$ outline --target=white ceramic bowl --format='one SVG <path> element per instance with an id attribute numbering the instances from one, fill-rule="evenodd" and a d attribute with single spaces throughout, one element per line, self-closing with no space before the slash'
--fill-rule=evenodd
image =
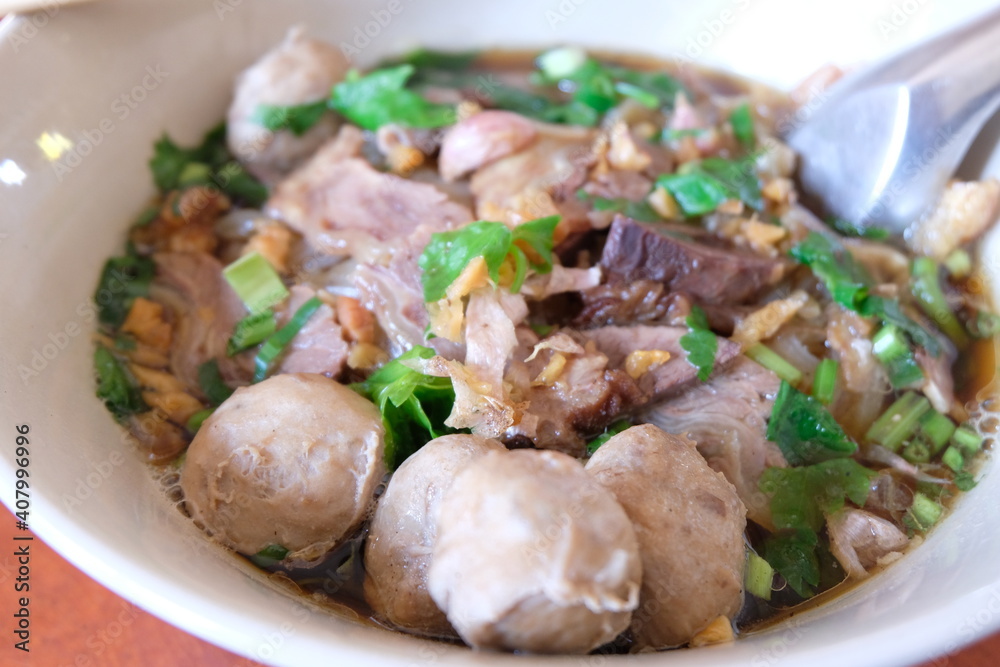
<path id="1" fill-rule="evenodd" d="M 0 23 L 0 263 L 3 391 L 0 450 L 0 498 L 14 508 L 15 425 L 30 426 L 30 527 L 65 557 L 111 589 L 171 623 L 242 655 L 280 665 L 452 665 L 640 663 L 654 665 L 886 665 L 911 663 L 949 652 L 1000 627 L 1000 480 L 988 464 L 985 478 L 920 548 L 870 582 L 788 624 L 725 646 L 635 657 L 529 658 L 476 652 L 367 628 L 308 608 L 303 602 L 270 588 L 213 546 L 171 505 L 96 398 L 91 378 L 92 293 L 104 258 L 120 249 L 128 222 L 153 192 L 146 164 L 154 140 L 164 131 L 190 143 L 224 114 L 234 74 L 282 37 L 290 23 L 305 23 L 315 35 L 356 48 L 360 65 L 419 44 L 438 47 L 531 46 L 568 43 L 689 58 L 788 87 L 824 63 L 850 64 L 880 56 L 974 15 L 990 3 L 974 0 L 853 0 L 839 3 L 784 0 L 734 0 L 688 3 L 677 0 L 508 0 L 501 2 L 386 0 L 259 2 L 248 0 L 106 0 L 84 7 L 59 7 Z"/>

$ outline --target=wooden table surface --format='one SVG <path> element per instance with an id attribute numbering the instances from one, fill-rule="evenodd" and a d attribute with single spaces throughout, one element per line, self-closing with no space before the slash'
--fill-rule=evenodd
<path id="1" fill-rule="evenodd" d="M 15 519 L 5 509 L 0 515 L 0 544 L 4 545 L 0 561 L 0 665 L 42 667 L 252 667 L 259 663 L 235 655 L 192 636 L 158 619 L 107 590 L 71 565 L 37 538 L 30 542 L 31 566 L 30 597 L 31 638 L 29 654 L 13 648 L 11 615 L 16 608 L 17 594 L 14 589 L 18 566 L 12 548 L 14 533 L 26 535 L 14 528 Z M 927 663 L 925 667 L 994 667 L 1000 663 L 1000 637 L 999 633 L 959 652 Z"/>

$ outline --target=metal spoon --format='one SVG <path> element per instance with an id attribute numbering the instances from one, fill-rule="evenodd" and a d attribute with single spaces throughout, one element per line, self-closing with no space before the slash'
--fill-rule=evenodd
<path id="1" fill-rule="evenodd" d="M 939 197 L 978 132 L 1000 105 L 1000 7 L 959 28 L 947 32 L 862 71 L 849 75 L 832 87 L 827 100 L 787 136 L 788 143 L 800 153 L 800 181 L 804 190 L 824 203 L 828 212 L 862 227 L 879 226 L 899 233 L 929 210 Z"/>

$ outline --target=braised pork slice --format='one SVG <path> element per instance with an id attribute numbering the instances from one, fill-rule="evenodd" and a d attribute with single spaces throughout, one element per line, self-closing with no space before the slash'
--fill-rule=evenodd
<path id="1" fill-rule="evenodd" d="M 632 521 L 638 540 L 643 572 L 639 609 L 634 614 L 630 628 L 638 648 L 662 649 L 683 645 L 721 615 L 732 619 L 741 607 L 745 549 L 744 545 L 745 509 L 731 484 L 710 468 L 696 450 L 695 443 L 648 424 L 627 429 L 602 445 L 587 463 L 586 469 L 597 481 L 612 492 Z"/>
<path id="2" fill-rule="evenodd" d="M 422 224 L 439 232 L 472 221 L 472 212 L 463 205 L 454 202 L 432 185 L 377 171 L 365 160 L 355 156 L 360 148 L 360 130 L 346 125 L 337 138 L 327 143 L 309 161 L 276 187 L 265 207 L 269 214 L 284 221 L 302 234 L 315 248 L 334 255 L 353 254 L 355 246 L 406 238 Z"/>
<path id="3" fill-rule="evenodd" d="M 365 544 L 365 598 L 377 615 L 394 626 L 415 634 L 439 637 L 455 637 L 455 633 L 446 617 L 430 596 L 427 586 L 427 573 L 437 535 L 438 512 L 442 497 L 451 486 L 454 478 L 472 462 L 490 451 L 504 451 L 499 442 L 468 434 L 455 434 L 437 438 L 427 443 L 400 465 L 394 473 L 376 508 Z"/>
<path id="4" fill-rule="evenodd" d="M 639 583 L 642 575 L 636 536 L 628 517 L 611 493 L 589 476 L 577 460 L 554 451 L 490 451 L 469 464 L 454 480 L 440 502 L 438 526 L 428 577 L 429 593 L 464 640 L 473 647 L 546 653 L 585 653 L 615 638 L 627 627 L 638 602 Z"/>
<path id="5" fill-rule="evenodd" d="M 151 298 L 167 307 L 172 314 L 174 325 L 173 343 L 170 353 L 170 369 L 195 395 L 202 395 L 197 371 L 203 363 L 215 359 L 223 377 L 230 384 L 246 384 L 252 376 L 250 361 L 244 356 L 228 357 L 226 353 L 228 342 L 237 324 L 247 313 L 243 303 L 222 276 L 223 265 L 214 257 L 204 253 L 168 252 L 154 254 L 157 271 L 150 293 Z"/>
<path id="6" fill-rule="evenodd" d="M 608 284 L 627 284 L 635 281 L 646 280 L 664 283 L 670 292 L 688 295 L 700 304 L 743 304 L 748 303 L 781 280 L 789 264 L 784 260 L 759 256 L 742 250 L 714 247 L 686 240 L 663 230 L 662 226 L 650 225 L 619 216 L 613 221 L 600 261 Z"/>
<path id="7" fill-rule="evenodd" d="M 769 498 L 758 489 L 758 481 L 767 467 L 786 467 L 787 463 L 777 446 L 766 438 L 767 425 L 780 382 L 773 372 L 740 355 L 730 368 L 716 375 L 707 382 L 690 386 L 683 394 L 649 408 L 640 418 L 671 433 L 682 434 L 692 439 L 711 468 L 723 474 L 734 487 L 747 509 L 748 518 L 767 528 L 773 528 Z"/>
<path id="8" fill-rule="evenodd" d="M 339 121 L 329 112 L 300 137 L 289 130 L 271 131 L 262 126 L 258 110 L 264 105 L 282 107 L 301 105 L 326 100 L 334 83 L 342 81 L 350 65 L 339 49 L 330 44 L 305 37 L 302 28 L 293 28 L 280 44 L 239 75 L 236 82 L 233 101 L 227 113 L 227 142 L 231 151 L 253 174 L 266 183 L 273 184 L 301 163 L 337 131 Z"/>

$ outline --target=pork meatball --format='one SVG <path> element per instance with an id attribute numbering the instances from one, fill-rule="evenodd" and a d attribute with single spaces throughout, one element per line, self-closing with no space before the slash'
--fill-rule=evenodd
<path id="1" fill-rule="evenodd" d="M 317 374 L 279 374 L 260 383 L 238 389 L 203 423 L 188 450 L 180 481 L 188 511 L 219 542 L 244 554 L 254 554 L 274 543 L 289 549 L 291 558 L 310 560 L 320 556 L 350 534 L 369 513 L 375 489 L 385 475 L 383 426 L 379 412 L 373 404 L 341 384 Z"/>
<path id="2" fill-rule="evenodd" d="M 227 115 L 227 143 L 232 152 L 250 172 L 266 183 L 273 184 L 315 152 L 321 144 L 335 135 L 340 123 L 330 114 L 325 114 L 315 125 L 299 137 L 289 130 L 273 132 L 263 127 L 256 116 L 261 105 L 292 106 L 316 102 L 327 98 L 333 85 L 343 80 L 350 65 L 339 49 L 327 43 L 305 37 L 302 28 L 292 28 L 284 41 L 239 75 L 235 87 L 234 98 Z"/>
<path id="3" fill-rule="evenodd" d="M 437 537 L 429 569 L 428 584 L 431 595 L 461 637 L 473 647 L 550 653 L 583 653 L 612 640 L 627 627 L 638 601 L 641 569 L 636 538 L 628 517 L 612 495 L 593 480 L 575 459 L 554 451 L 517 450 L 487 453 L 461 472 L 441 500 Z"/>
<path id="4" fill-rule="evenodd" d="M 643 578 L 639 609 L 634 613 L 630 631 L 639 648 L 661 649 L 683 645 L 721 615 L 731 619 L 741 606 L 745 557 L 744 536 L 746 509 L 725 476 L 712 470 L 698 452 L 694 442 L 684 437 L 671 435 L 652 425 L 634 426 L 606 441 L 585 466 L 595 479 L 612 492 L 633 522 L 642 560 Z"/>
<path id="5" fill-rule="evenodd" d="M 365 597 L 376 614 L 398 628 L 416 634 L 441 637 L 454 637 L 455 633 L 445 615 L 434 602 L 427 589 L 427 571 L 437 534 L 437 518 L 441 497 L 450 487 L 456 475 L 470 463 L 490 451 L 504 451 L 504 447 L 497 441 L 474 435 L 458 434 L 440 437 L 426 444 L 399 467 L 393 475 L 384 494 L 379 500 L 369 529 L 364 558 L 366 573 L 364 585 Z"/>

